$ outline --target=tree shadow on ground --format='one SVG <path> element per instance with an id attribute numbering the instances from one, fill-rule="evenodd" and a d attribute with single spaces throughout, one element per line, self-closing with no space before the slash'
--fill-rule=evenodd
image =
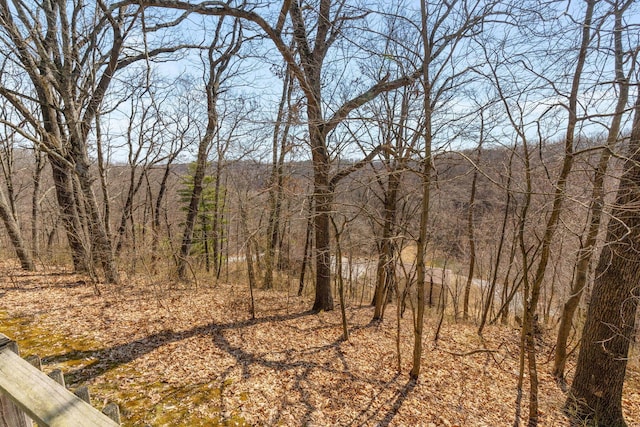
<path id="1" fill-rule="evenodd" d="M 93 287 L 94 285 L 87 280 L 81 279 L 77 279 L 77 274 L 73 273 L 61 273 L 57 276 L 67 276 L 71 278 L 67 281 L 60 281 L 53 283 L 39 283 L 31 279 L 25 275 L 13 278 L 10 285 L 3 286 L 3 294 L 11 292 L 40 292 L 44 289 L 53 289 L 57 288 L 62 289 L 71 289 L 89 286 Z M 37 277 L 35 274 L 31 277 Z"/>
<path id="2" fill-rule="evenodd" d="M 388 412 L 387 412 L 383 418 L 377 425 L 381 427 L 385 427 L 389 426 L 391 422 L 397 414 L 403 405 L 405 401 L 412 391 L 413 391 L 417 384 L 416 380 L 409 379 L 405 385 L 396 393 L 396 398 Z"/>
<path id="3" fill-rule="evenodd" d="M 183 331 L 164 330 L 127 343 L 94 350 L 75 350 L 43 358 L 43 364 L 61 363 L 85 359 L 94 361 L 70 371 L 66 375 L 69 384 L 75 386 L 85 383 L 123 365 L 130 363 L 166 345 L 195 337 L 209 337 L 216 348 L 233 358 L 235 362 L 218 375 L 223 381 L 236 375 L 239 368 L 241 380 L 251 378 L 256 372 L 256 367 L 277 372 L 288 372 L 291 379 L 291 386 L 271 417 L 270 424 L 287 423 L 291 408 L 287 405 L 297 405 L 296 421 L 304 425 L 316 422 L 313 415 L 325 409 L 317 407 L 317 401 L 331 401 L 335 390 L 323 388 L 316 380 L 320 374 L 323 378 L 336 378 L 360 388 L 366 384 L 380 391 L 371 397 L 365 409 L 355 413 L 349 425 L 362 425 L 373 422 L 388 427 L 415 387 L 415 382 L 409 382 L 402 387 L 398 383 L 399 373 L 387 381 L 378 376 L 355 372 L 349 365 L 349 359 L 344 350 L 342 337 L 320 345 L 301 349 L 292 344 L 279 352 L 258 352 L 241 344 L 235 343 L 226 331 L 235 331 L 261 324 L 278 323 L 311 315 L 310 311 L 282 315 L 276 315 L 225 323 L 211 323 Z M 301 330 L 298 324 L 286 325 L 303 333 L 312 334 L 326 327 L 336 327 L 319 319 L 318 325 Z M 352 325 L 351 332 L 370 327 L 369 325 Z M 381 395 L 391 393 L 385 400 Z M 289 400 L 294 393 L 297 397 Z"/>
<path id="4" fill-rule="evenodd" d="M 131 362 L 165 345 L 180 341 L 197 336 L 212 336 L 213 340 L 225 330 L 234 330 L 264 323 L 286 321 L 309 315 L 309 311 L 284 315 L 275 315 L 241 321 L 220 324 L 212 323 L 195 327 L 189 330 L 176 332 L 171 330 L 164 330 L 127 343 L 101 349 L 81 350 L 73 350 L 63 353 L 49 356 L 42 358 L 42 364 L 52 364 L 85 359 L 95 359 L 94 361 L 82 367 L 69 371 L 65 375 L 70 385 L 85 383 L 110 371 L 120 366 Z"/>

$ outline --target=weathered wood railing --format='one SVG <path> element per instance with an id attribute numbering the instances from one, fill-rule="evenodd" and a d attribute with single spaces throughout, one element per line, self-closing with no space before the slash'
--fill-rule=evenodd
<path id="1" fill-rule="evenodd" d="M 41 371 L 39 357 L 32 358 L 28 361 L 23 359 L 19 356 L 18 347 L 15 342 L 0 333 L 0 427 L 31 427 L 35 421 L 38 426 L 65 427 L 74 426 L 114 427 L 119 425 L 119 414 L 117 405 L 109 404 L 102 413 L 90 405 L 87 387 L 82 387 L 77 390 L 75 395 L 65 388 L 63 373 L 59 370 L 55 370 L 48 376 Z"/>

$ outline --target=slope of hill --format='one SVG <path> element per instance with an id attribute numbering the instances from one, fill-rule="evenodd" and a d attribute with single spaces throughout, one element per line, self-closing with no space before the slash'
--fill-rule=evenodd
<path id="1" fill-rule="evenodd" d="M 256 320 L 248 315 L 248 289 L 243 282 L 185 289 L 171 283 L 130 278 L 120 289 L 101 287 L 102 295 L 97 297 L 94 286 L 79 276 L 52 269 L 39 273 L 25 273 L 5 263 L 0 276 L 0 331 L 17 340 L 24 355 L 39 354 L 47 370 L 63 368 L 72 387 L 88 383 L 97 402 L 108 399 L 120 403 L 126 425 L 201 425 L 490 426 L 511 425 L 514 419 L 518 362 L 519 330 L 513 327 L 489 326 L 482 341 L 473 325 L 445 320 L 437 342 L 432 341 L 438 320 L 434 313 L 428 318 L 422 376 L 416 385 L 408 381 L 412 343 L 411 314 L 409 309 L 400 323 L 400 372 L 396 347 L 397 328 L 395 305 L 389 305 L 384 323 L 371 325 L 372 309 L 351 300 L 347 311 L 352 340 L 342 342 L 339 310 L 312 315 L 304 311 L 309 305 L 309 296 L 297 297 L 282 282 L 280 291 L 256 291 Z M 549 376 L 552 336 L 543 335 L 539 344 L 541 424 L 545 426 L 568 425 L 561 411 L 565 397 Z M 629 425 L 640 425 L 640 375 L 635 366 L 629 372 L 624 402 Z M 521 411 L 526 415 L 526 397 Z"/>

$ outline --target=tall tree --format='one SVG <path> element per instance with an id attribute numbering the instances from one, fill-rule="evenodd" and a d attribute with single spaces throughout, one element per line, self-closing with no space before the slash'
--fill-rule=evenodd
<path id="1" fill-rule="evenodd" d="M 357 19 L 362 16 L 357 13 L 345 13 L 346 1 L 321 0 L 318 8 L 307 8 L 295 1 L 284 1 L 283 12 L 289 14 L 293 28 L 293 36 L 300 58 L 300 63 L 289 64 L 294 75 L 298 80 L 305 97 L 308 128 L 314 172 L 314 187 L 316 270 L 316 290 L 313 310 L 333 310 L 333 302 L 330 283 L 330 219 L 335 185 L 346 173 L 330 176 L 331 160 L 327 137 L 352 111 L 366 103 L 381 93 L 398 88 L 411 82 L 414 77 L 404 77 L 391 81 L 386 78 L 376 83 L 367 90 L 339 106 L 332 115 L 326 118 L 323 109 L 323 66 L 330 48 L 340 36 L 347 22 Z M 292 51 L 282 52 L 286 59 L 293 58 Z"/>
<path id="2" fill-rule="evenodd" d="M 535 334 L 538 305 L 551 254 L 551 248 L 557 231 L 566 197 L 567 182 L 574 163 L 577 128 L 582 119 L 579 109 L 580 90 L 590 45 L 595 32 L 592 23 L 595 1 L 587 0 L 585 5 L 583 18 L 579 21 L 569 19 L 570 27 L 580 34 L 577 46 L 570 45 L 570 51 L 575 59 L 570 65 L 572 72 L 553 75 L 534 71 L 531 75 L 529 85 L 540 80 L 540 84 L 560 88 L 562 82 L 566 88 L 566 94 L 554 89 L 554 95 L 562 94 L 566 102 L 561 105 L 567 114 L 566 125 L 563 129 L 562 155 L 557 176 L 553 179 L 552 202 L 547 215 L 541 237 L 536 237 L 537 243 L 530 245 L 524 233 L 525 221 L 531 221 L 532 217 L 526 218 L 533 201 L 531 192 L 533 188 L 531 178 L 530 149 L 525 158 L 526 187 L 525 194 L 525 202 L 520 214 L 518 237 L 521 255 L 524 310 L 522 322 L 521 366 L 524 370 L 525 354 L 530 383 L 528 425 L 533 427 L 538 421 L 538 382 L 536 356 Z M 526 124 L 528 120 L 521 116 L 517 118 L 512 115 L 513 105 L 507 105 L 505 93 L 505 82 L 497 76 L 496 71 L 501 65 L 493 61 L 486 61 L 492 70 L 496 84 L 505 105 L 505 111 L 519 137 L 523 142 L 523 148 L 527 148 Z M 544 34 L 543 42 L 548 43 L 559 29 L 557 26 L 551 34 Z M 515 97 L 526 100 L 529 90 L 522 92 L 516 91 Z M 522 377 L 518 386 L 518 403 L 521 399 Z M 539 120 L 536 124 L 538 134 L 542 135 Z M 533 69 L 527 65 L 523 67 L 528 73 Z M 541 13 L 539 18 L 546 19 L 546 13 Z M 514 67 L 510 66 L 510 74 L 515 72 Z M 545 141 L 541 137 L 539 145 Z M 515 424 L 519 423 L 518 415 Z"/>
<path id="3" fill-rule="evenodd" d="M 506 198 L 504 205 L 503 215 L 495 258 L 494 267 L 487 298 L 484 305 L 477 334 L 481 336 L 488 317 L 490 308 L 494 299 L 501 259 L 504 245 L 507 238 L 507 228 L 511 207 L 512 194 L 511 190 L 512 178 L 512 167 L 515 150 L 511 150 L 509 157 L 506 174 L 505 194 Z M 508 279 L 511 268 L 513 256 L 511 256 L 502 290 L 502 301 L 503 305 L 499 312 L 504 313 L 502 316 L 503 323 L 506 323 L 509 301 L 507 301 L 508 287 Z"/>
<path id="4" fill-rule="evenodd" d="M 606 243 L 601 253 L 595 273 L 595 279 L 582 337 L 580 350 L 574 378 L 566 405 L 567 412 L 575 420 L 586 420 L 595 425 L 614 427 L 626 426 L 622 412 L 622 393 L 630 346 L 633 339 L 638 303 L 640 296 L 637 279 L 640 275 L 640 211 L 637 207 L 640 203 L 640 93 L 634 106 L 634 116 L 628 153 L 607 232 Z"/>
<path id="5" fill-rule="evenodd" d="M 221 85 L 228 76 L 225 73 L 239 51 L 243 42 L 242 28 L 239 21 L 235 20 L 230 28 L 228 25 L 223 16 L 218 22 L 207 56 L 207 78 L 205 88 L 206 95 L 207 121 L 205 133 L 199 142 L 193 178 L 193 184 L 184 227 L 181 247 L 177 262 L 177 270 L 178 278 L 186 279 L 186 269 L 193 238 L 193 232 L 197 217 L 202 194 L 205 175 L 209 153 L 219 128 L 217 104 L 221 91 Z"/>
<path id="6" fill-rule="evenodd" d="M 40 229 L 40 207 L 41 187 L 42 173 L 46 165 L 46 159 L 42 152 L 36 148 L 34 148 L 34 154 L 35 162 L 32 179 L 33 184 L 31 208 L 31 252 L 33 257 L 38 258 L 40 251 L 40 239 L 39 235 Z"/>
<path id="7" fill-rule="evenodd" d="M 292 105 L 293 79 L 286 66 L 283 78 L 283 86 L 272 137 L 272 157 L 271 172 L 269 182 L 269 217 L 266 232 L 265 271 L 263 287 L 269 290 L 273 285 L 273 271 L 280 232 L 280 221 L 284 189 L 284 167 L 290 130 L 295 110 Z"/>
<path id="8" fill-rule="evenodd" d="M 12 245 L 21 263 L 21 267 L 25 270 L 35 270 L 32 254 L 26 246 L 23 238 L 18 219 L 16 208 L 16 196 L 14 188 L 14 174 L 15 176 L 14 163 L 15 133 L 10 127 L 5 125 L 3 138 L 0 142 L 0 167 L 3 177 L 0 187 L 0 218 L 4 224 L 10 239 Z M 1 113 L 5 114 L 8 112 L 4 111 Z"/>
<path id="9" fill-rule="evenodd" d="M 243 4 L 237 7 L 221 3 L 195 3 L 165 0 L 152 0 L 142 2 L 149 6 L 172 8 L 205 15 L 229 15 L 252 22 L 272 41 L 288 65 L 291 73 L 297 81 L 305 97 L 308 134 L 314 173 L 314 184 L 316 271 L 316 289 L 313 311 L 333 310 L 330 274 L 330 219 L 335 185 L 352 171 L 368 163 L 370 158 L 355 166 L 331 176 L 331 151 L 328 144 L 328 135 L 354 111 L 381 93 L 399 88 L 415 80 L 420 75 L 419 71 L 391 80 L 389 75 L 370 86 L 359 94 L 336 106 L 329 115 L 324 112 L 326 103 L 323 88 L 324 67 L 330 50 L 348 28 L 349 23 L 362 20 L 368 13 L 349 6 L 346 0 L 321 0 L 317 3 L 285 0 L 275 20 L 275 25 L 271 25 L 266 18 Z M 292 33 L 283 31 L 287 19 L 291 21 Z M 291 33 L 291 41 L 284 40 Z M 373 158 L 376 153 L 369 153 Z"/>
<path id="10" fill-rule="evenodd" d="M 481 156 L 482 145 L 484 126 L 482 112 L 481 115 L 481 127 L 480 142 L 477 149 L 476 163 L 473 169 L 471 187 L 469 199 L 469 203 L 467 213 L 467 234 L 469 245 L 469 266 L 463 299 L 463 319 L 466 321 L 469 317 L 469 302 L 472 284 L 474 277 L 476 265 L 476 246 L 475 217 L 474 212 L 475 208 L 478 178 L 478 169 Z"/>
<path id="11" fill-rule="evenodd" d="M 139 45 L 140 35 L 172 27 L 175 22 L 158 27 L 139 25 L 145 9 L 125 2 L 108 5 L 101 0 L 89 5 L 80 0 L 69 2 L 48 0 L 41 2 L 13 0 L 1 0 L 0 5 L 0 30 L 2 34 L 2 58 L 5 64 L 3 69 L 24 73 L 29 86 L 26 90 L 16 90 L 16 85 L 4 72 L 0 94 L 22 118 L 19 122 L 10 123 L 21 136 L 32 141 L 46 153 L 52 167 L 57 199 L 61 209 L 76 269 L 89 269 L 88 260 L 100 262 L 107 282 L 117 282 L 119 276 L 110 238 L 93 192 L 89 140 L 96 118 L 99 114 L 117 72 L 139 61 L 180 50 L 185 45 L 173 45 L 147 49 L 142 55 L 136 47 L 130 49 L 129 40 Z M 26 125 L 34 130 L 31 135 L 23 130 Z M 83 238 L 83 229 L 88 230 L 88 239 Z M 92 256 L 87 256 L 87 246 Z"/>
<path id="12" fill-rule="evenodd" d="M 432 167 L 432 145 L 435 139 L 434 120 L 449 98 L 451 89 L 464 84 L 467 72 L 475 66 L 474 62 L 479 59 L 473 56 L 464 59 L 466 67 L 451 66 L 462 53 L 464 41 L 476 35 L 491 14 L 499 13 L 496 8 L 498 2 L 486 2 L 461 0 L 447 3 L 420 0 L 420 20 L 421 62 L 420 73 L 423 101 L 424 126 L 422 136 L 424 145 L 421 162 L 421 185 L 422 197 L 419 229 L 417 239 L 416 271 L 417 305 L 414 321 L 414 340 L 413 363 L 410 377 L 415 380 L 419 377 L 422 353 L 422 341 L 426 278 L 426 248 L 428 237 L 430 195 Z"/>
<path id="13" fill-rule="evenodd" d="M 380 111 L 376 113 L 376 121 L 384 143 L 392 149 L 381 152 L 382 170 L 383 176 L 378 177 L 377 181 L 382 192 L 381 199 L 383 207 L 382 219 L 382 232 L 378 245 L 378 258 L 376 276 L 376 284 L 373 300 L 374 310 L 373 321 L 382 321 L 384 314 L 384 310 L 389 294 L 397 284 L 395 282 L 395 261 L 397 241 L 398 203 L 401 193 L 402 176 L 408 168 L 411 153 L 421 136 L 421 132 L 413 129 L 407 123 L 412 119 L 409 114 L 412 95 L 417 91 L 411 85 L 384 97 Z"/>
<path id="14" fill-rule="evenodd" d="M 200 202 L 198 208 L 198 214 L 194 226 L 194 234 L 191 247 L 190 254 L 202 255 L 204 258 L 206 271 L 209 272 L 211 268 L 212 220 L 213 216 L 214 200 L 214 178 L 209 174 L 205 174 L 201 185 L 203 188 L 200 197 Z M 182 181 L 182 186 L 178 191 L 181 204 L 188 204 L 182 208 L 186 211 L 193 192 L 194 180 L 195 163 L 190 163 L 187 174 Z"/>
<path id="15" fill-rule="evenodd" d="M 596 0 L 587 0 L 583 22 L 579 48 L 576 53 L 576 63 L 568 96 L 568 117 L 564 141 L 564 149 L 563 158 L 554 189 L 551 210 L 547 220 L 539 250 L 540 257 L 528 289 L 529 279 L 525 276 L 525 311 L 523 320 L 522 335 L 525 341 L 522 351 L 526 351 L 530 381 L 528 427 L 536 426 L 538 422 L 538 382 L 536 356 L 535 332 L 537 317 L 537 309 L 541 291 L 549 260 L 553 239 L 557 229 L 565 198 L 568 178 L 574 163 L 574 146 L 576 127 L 580 119 L 578 115 L 578 97 L 589 46 L 592 39 L 592 20 Z M 523 261 L 527 256 L 522 239 L 521 240 Z M 525 268 L 524 275 L 528 274 Z"/>
<path id="16" fill-rule="evenodd" d="M 422 137 L 423 115 L 420 100 L 420 82 L 415 82 L 398 90 L 385 94 L 367 108 L 372 112 L 373 128 L 370 132 L 377 141 L 388 149 L 382 150 L 379 156 L 376 178 L 380 193 L 378 197 L 381 204 L 382 211 L 379 218 L 372 220 L 376 228 L 381 224 L 381 230 L 375 231 L 378 254 L 376 273 L 376 283 L 372 304 L 374 308 L 373 321 L 382 321 L 387 303 L 393 289 L 397 284 L 395 278 L 399 228 L 403 175 L 408 170 L 411 159 L 420 144 Z M 385 54 L 378 62 L 373 62 L 369 70 L 364 70 L 378 79 L 382 78 L 396 67 L 408 69 L 417 68 L 416 52 L 408 52 L 406 46 L 411 44 L 408 39 L 413 37 L 413 23 L 409 24 L 405 17 L 405 5 L 401 2 L 388 6 L 389 11 L 384 14 L 383 31 L 386 36 L 383 41 Z M 354 137 L 356 141 L 367 139 Z M 367 150 L 362 146 L 362 152 Z M 406 58 L 413 57 L 413 61 Z"/>
<path id="17" fill-rule="evenodd" d="M 157 93 L 158 82 L 152 83 L 148 72 L 144 79 L 132 81 L 133 93 L 129 100 L 130 115 L 125 136 L 129 173 L 127 185 L 123 189 L 124 201 L 115 238 L 115 253 L 120 253 L 126 238 L 128 221 L 133 223 L 134 205 L 135 198 L 143 184 L 148 171 L 158 163 L 167 161 L 167 157 L 161 148 L 162 135 L 166 130 L 166 125 L 161 119 L 161 112 L 160 108 L 167 93 Z M 130 234 L 131 241 L 135 244 L 135 227 Z M 133 252 L 137 251 L 134 245 Z"/>
<path id="18" fill-rule="evenodd" d="M 625 11 L 633 2 L 629 1 L 614 3 L 614 29 L 613 34 L 615 78 L 614 83 L 619 88 L 617 102 L 608 131 L 606 142 L 594 171 L 593 184 L 590 201 L 590 214 L 584 240 L 576 256 L 575 274 L 571 284 L 569 297 L 563 306 L 556 343 L 553 374 L 562 386 L 565 387 L 564 373 L 567 357 L 567 343 L 572 327 L 574 314 L 577 308 L 588 279 L 588 273 L 595 250 L 602 217 L 605 205 L 604 201 L 605 193 L 604 185 L 610 158 L 618 141 L 622 120 L 627 108 L 629 89 L 629 77 L 624 74 L 624 58 L 625 54 L 622 43 L 623 29 L 623 15 Z M 633 72 L 633 67 L 630 68 L 629 75 Z"/>
<path id="19" fill-rule="evenodd" d="M 181 76 L 171 82 L 169 92 L 163 98 L 164 102 L 158 104 L 158 118 L 154 118 L 155 124 L 163 130 L 158 136 L 162 140 L 159 144 L 163 161 L 152 168 L 146 170 L 144 174 L 148 193 L 146 197 L 150 205 L 152 234 L 150 247 L 151 257 L 151 272 L 158 272 L 158 261 L 164 258 L 160 253 L 161 231 L 161 220 L 168 217 L 169 205 L 168 201 L 172 175 L 175 170 L 175 163 L 188 145 L 196 138 L 195 131 L 198 126 L 198 114 L 196 113 L 199 95 L 196 89 L 198 83 L 189 77 Z M 171 234 L 167 223 L 168 240 L 171 240 Z"/>

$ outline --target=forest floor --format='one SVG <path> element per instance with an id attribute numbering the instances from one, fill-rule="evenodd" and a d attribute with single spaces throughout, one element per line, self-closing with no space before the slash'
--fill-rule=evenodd
<path id="1" fill-rule="evenodd" d="M 310 315 L 311 296 L 298 297 L 285 290 L 255 291 L 256 319 L 250 317 L 247 285 L 225 284 L 179 287 L 167 280 L 131 279 L 116 287 L 100 286 L 101 296 L 85 278 L 54 268 L 28 274 L 6 263 L 0 264 L 0 331 L 18 342 L 23 356 L 37 354 L 43 359 L 43 370 L 63 369 L 70 388 L 89 384 L 94 405 L 101 408 L 108 400 L 120 404 L 124 425 L 151 426 L 279 425 L 288 426 L 506 426 L 514 424 L 518 369 L 519 328 L 493 325 L 486 327 L 483 340 L 476 335 L 476 326 L 445 319 L 437 341 L 433 341 L 438 322 L 435 312 L 427 315 L 421 378 L 416 384 L 408 380 L 413 342 L 411 313 L 409 309 L 400 323 L 400 371 L 396 346 L 397 327 L 395 305 L 389 305 L 384 323 L 371 325 L 372 308 L 354 303 L 347 309 L 351 340 L 343 342 L 340 310 Z M 561 411 L 565 397 L 549 373 L 551 367 L 553 334 L 545 333 L 538 348 L 540 387 L 540 426 L 563 426 L 568 424 Z M 630 426 L 640 426 L 640 371 L 634 362 L 628 374 L 624 397 L 625 414 Z M 527 415 L 527 383 L 526 378 L 521 416 Z"/>

